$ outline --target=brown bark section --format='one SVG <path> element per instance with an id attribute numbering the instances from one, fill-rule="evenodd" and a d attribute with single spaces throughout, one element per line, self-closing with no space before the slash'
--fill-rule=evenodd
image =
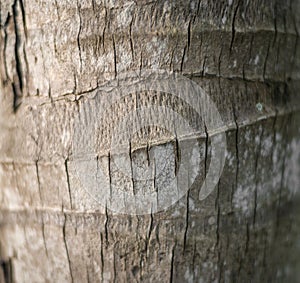
<path id="1" fill-rule="evenodd" d="M 299 1 L 254 0 L 250 1 L 117 1 L 39 1 L 5 0 L 0 2 L 0 128 L 0 281 L 7 282 L 250 282 L 297 282 L 299 261 L 299 166 L 299 46 L 300 8 Z M 166 211 L 144 216 L 114 215 L 91 199 L 76 176 L 72 163 L 72 137 L 74 118 L 83 105 L 90 102 L 97 90 L 122 72 L 158 68 L 181 73 L 199 84 L 210 96 L 218 108 L 226 125 L 227 151 L 225 167 L 217 188 L 204 202 L 197 199 L 204 176 L 200 176 L 184 197 Z M 108 132 L 114 122 L 135 108 L 134 98 L 121 104 L 104 126 Z M 181 115 L 188 117 L 188 110 L 171 97 L 163 102 L 178 106 Z M 147 93 L 137 102 L 148 104 L 156 94 Z M 204 135 L 197 140 L 209 151 L 209 137 Z M 210 158 L 206 156 L 201 169 L 204 173 Z M 122 187 L 112 170 L 111 181 Z M 259 103 L 263 106 L 262 112 L 255 107 Z M 97 110 L 91 107 L 91 116 Z M 104 135 L 99 142 L 106 143 Z"/>

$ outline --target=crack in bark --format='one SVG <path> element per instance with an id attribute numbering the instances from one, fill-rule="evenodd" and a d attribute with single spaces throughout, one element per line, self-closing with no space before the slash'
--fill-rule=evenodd
<path id="1" fill-rule="evenodd" d="M 141 49 L 140 58 L 140 63 L 139 67 L 140 75 L 141 75 L 143 64 L 143 54 Z"/>
<path id="2" fill-rule="evenodd" d="M 188 25 L 187 40 L 187 49 L 189 52 L 189 50 L 191 43 L 191 20 L 190 20 Z"/>
<path id="3" fill-rule="evenodd" d="M 64 215 L 64 221 L 62 230 L 63 232 L 63 240 L 66 252 L 68 263 L 69 271 L 71 279 L 71 281 L 72 283 L 74 282 L 73 273 L 72 275 L 71 261 L 68 248 L 66 238 L 66 222 L 67 218 L 65 213 Z"/>
<path id="4" fill-rule="evenodd" d="M 205 135 L 205 153 L 204 168 L 204 176 L 206 176 L 207 172 L 207 170 L 208 166 L 207 168 L 208 155 L 209 139 L 209 137 L 208 130 L 206 124 L 204 125 Z"/>
<path id="5" fill-rule="evenodd" d="M 174 160 L 175 158 L 174 162 L 175 164 L 174 169 L 174 173 L 175 177 L 176 177 L 179 170 L 181 156 L 180 158 L 181 153 L 180 155 L 180 149 L 179 142 L 177 137 L 177 133 L 175 136 L 174 151 L 175 153 Z"/>
<path id="6" fill-rule="evenodd" d="M 200 75 L 203 79 L 205 72 L 205 67 L 207 58 L 205 55 L 202 66 L 202 71 L 200 71 L 199 77 Z M 197 72 L 196 74 L 194 73 L 193 73 L 194 76 L 197 76 Z"/>
<path id="7" fill-rule="evenodd" d="M 58 19 L 60 21 L 59 7 L 58 4 L 57 0 L 54 0 L 56 10 Z"/>
<path id="8" fill-rule="evenodd" d="M 66 159 L 65 162 L 65 169 L 67 181 L 68 193 L 69 193 L 70 207 L 72 211 L 73 208 L 72 201 L 71 188 L 70 183 L 70 179 L 68 169 L 68 163 L 67 165 L 68 159 Z"/>
<path id="9" fill-rule="evenodd" d="M 219 84 L 219 88 L 220 86 L 221 72 L 221 65 L 222 59 L 221 61 L 223 49 L 223 44 L 220 49 L 220 51 L 218 59 L 218 70 Z M 221 91 L 221 88 L 220 89 Z"/>
<path id="10" fill-rule="evenodd" d="M 0 260 L 0 267 L 2 270 L 4 277 L 4 283 L 12 283 L 14 282 L 13 277 L 13 271 L 12 258 L 7 259 L 9 260 Z"/>
<path id="11" fill-rule="evenodd" d="M 133 14 L 132 19 L 130 23 L 129 30 L 129 35 L 130 45 L 131 51 L 132 61 L 134 61 L 134 49 L 132 33 L 132 27 L 134 19 L 134 15 Z"/>
<path id="12" fill-rule="evenodd" d="M 22 67 L 20 50 L 21 44 L 21 34 L 18 23 L 18 19 L 19 13 L 17 5 L 20 4 L 21 0 L 15 0 L 12 6 L 13 16 L 14 25 L 15 39 L 15 44 L 14 48 L 16 75 L 13 76 L 12 88 L 13 90 L 13 109 L 14 113 L 16 112 L 21 103 L 21 99 L 23 95 L 23 72 Z"/>
<path id="13" fill-rule="evenodd" d="M 105 219 L 104 226 L 105 236 L 106 246 L 108 246 L 108 220 L 109 222 L 108 209 L 106 204 L 105 211 Z"/>
<path id="14" fill-rule="evenodd" d="M 247 223 L 246 226 L 246 238 L 245 249 L 244 253 L 246 257 L 247 252 L 248 254 L 250 239 L 250 232 L 249 223 Z"/>
<path id="15" fill-rule="evenodd" d="M 235 187 L 237 191 L 238 186 L 239 168 L 240 164 L 239 155 L 239 147 L 238 149 L 239 141 L 239 127 L 237 119 L 237 117 L 235 109 L 234 104 L 232 106 L 234 121 L 236 129 L 235 132 L 235 142 L 236 160 L 236 166 L 235 183 Z M 232 192 L 231 197 L 231 207 L 232 205 L 234 192 Z"/>
<path id="16" fill-rule="evenodd" d="M 114 36 L 112 35 L 113 50 L 114 58 L 114 66 L 115 80 L 117 77 L 117 61 L 116 46 Z"/>
<path id="17" fill-rule="evenodd" d="M 105 53 L 105 38 L 106 26 L 108 22 L 107 21 L 107 9 L 105 6 L 105 10 L 104 23 L 105 23 L 102 33 L 102 44 L 103 50 Z"/>
<path id="18" fill-rule="evenodd" d="M 185 224 L 184 236 L 183 243 L 183 253 L 185 253 L 186 247 L 187 236 L 189 221 L 189 201 L 190 191 L 189 188 L 186 194 L 186 207 Z"/>
<path id="19" fill-rule="evenodd" d="M 103 243 L 103 235 L 104 234 L 100 233 L 101 249 L 100 249 L 101 265 L 101 282 L 103 282 L 104 268 L 104 261 L 103 248 L 104 244 Z"/>
<path id="20" fill-rule="evenodd" d="M 112 199 L 112 178 L 111 173 L 112 175 L 111 168 L 111 155 L 109 151 L 108 153 L 108 172 L 109 182 L 110 198 L 110 202 Z M 98 155 L 97 158 L 99 158 Z"/>
<path id="21" fill-rule="evenodd" d="M 132 152 L 131 143 L 131 139 L 129 142 L 129 146 L 128 150 L 130 162 L 130 167 L 131 181 L 133 193 L 134 197 L 135 196 L 137 192 L 136 191 L 134 178 L 133 165 Z"/>
<path id="22" fill-rule="evenodd" d="M 7 17 L 5 21 L 3 31 L 4 29 L 4 46 L 3 51 L 4 65 L 6 77 L 6 80 L 11 80 L 11 78 L 9 78 L 9 74 L 8 69 L 6 57 L 6 52 L 8 41 L 8 35 L 7 28 L 9 25 L 11 17 L 10 13 L 8 11 Z"/>
<path id="23" fill-rule="evenodd" d="M 264 63 L 263 70 L 263 79 L 265 82 L 265 76 L 267 67 L 267 63 L 269 55 L 271 43 L 271 40 L 269 40 L 268 45 L 267 51 Z"/>
<path id="24" fill-rule="evenodd" d="M 215 247 L 218 247 L 220 243 L 220 231 L 219 233 L 220 227 L 220 206 L 218 203 L 217 212 L 217 219 L 216 224 L 217 222 L 216 231 L 216 243 Z"/>
<path id="25" fill-rule="evenodd" d="M 79 54 L 80 64 L 80 72 L 82 72 L 82 56 L 80 40 L 80 36 L 82 28 L 82 19 L 80 10 L 81 6 L 79 0 L 77 0 L 77 7 L 79 19 L 79 28 L 77 36 L 77 42 Z"/>
<path id="26" fill-rule="evenodd" d="M 39 195 L 41 203 L 42 204 L 43 204 L 43 200 L 41 186 L 40 177 L 38 163 L 38 159 L 35 163 L 36 172 L 38 187 Z"/>
<path id="27" fill-rule="evenodd" d="M 174 255 L 175 251 L 176 243 L 175 243 L 172 249 L 171 254 L 170 272 L 169 283 L 173 283 L 173 279 L 174 267 Z"/>
<path id="28" fill-rule="evenodd" d="M 45 225 L 43 220 L 42 219 L 42 223 L 41 227 L 42 231 L 43 242 L 45 250 L 45 252 L 48 259 L 48 249 L 46 244 L 45 233 Z"/>
<path id="29" fill-rule="evenodd" d="M 182 74 L 184 62 L 186 52 L 187 46 L 185 46 L 183 52 L 182 59 L 181 60 L 180 71 Z"/>
<path id="30" fill-rule="evenodd" d="M 232 23 L 231 31 L 232 35 L 230 46 L 230 53 L 232 52 L 235 36 L 235 24 L 236 18 L 240 3 L 240 0 L 239 0 L 235 9 L 234 12 Z"/>
<path id="31" fill-rule="evenodd" d="M 150 218 L 150 222 L 148 228 L 149 226 L 148 231 L 146 237 L 145 245 L 146 255 L 147 256 L 149 256 L 149 244 L 151 236 L 151 234 L 153 230 L 153 218 L 152 207 L 151 209 Z"/>

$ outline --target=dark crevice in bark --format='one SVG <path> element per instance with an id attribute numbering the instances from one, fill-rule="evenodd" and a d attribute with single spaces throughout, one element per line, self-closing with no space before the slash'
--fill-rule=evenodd
<path id="1" fill-rule="evenodd" d="M 183 253 L 185 253 L 187 242 L 187 235 L 189 223 L 189 201 L 190 191 L 189 188 L 186 194 L 186 207 L 185 224 L 184 236 L 183 247 Z"/>
<path id="2" fill-rule="evenodd" d="M 59 7 L 58 4 L 57 0 L 54 0 L 56 10 L 58 19 L 60 21 Z"/>
<path id="3" fill-rule="evenodd" d="M 69 272 L 71 278 L 71 282 L 73 283 L 74 282 L 73 273 L 72 275 L 71 261 L 68 248 L 66 238 L 66 214 L 64 214 L 64 222 L 62 230 L 63 232 L 63 240 L 66 252 L 68 262 Z"/>
<path id="4" fill-rule="evenodd" d="M 218 59 L 218 73 L 219 81 L 219 85 L 220 87 L 221 72 L 221 67 L 222 59 L 221 61 L 223 49 L 223 44 L 220 49 L 220 51 Z"/>
<path id="5" fill-rule="evenodd" d="M 77 37 L 77 43 L 79 55 L 80 63 L 80 74 L 82 71 L 82 54 L 80 40 L 80 36 L 82 28 L 82 19 L 80 10 L 81 6 L 79 1 L 77 0 L 77 5 L 79 20 L 79 27 Z"/>
<path id="6" fill-rule="evenodd" d="M 4 46 L 3 51 L 4 65 L 6 77 L 6 80 L 10 80 L 9 75 L 7 63 L 6 56 L 6 51 L 8 43 L 8 35 L 7 28 L 9 25 L 11 17 L 10 13 L 8 12 L 6 20 L 4 24 L 4 29 L 3 27 L 4 33 Z"/>
<path id="7" fill-rule="evenodd" d="M 92 0 L 92 7 L 94 14 L 96 10 L 96 8 L 95 10 L 96 6 L 95 0 Z"/>
<path id="8" fill-rule="evenodd" d="M 217 214 L 216 229 L 216 243 L 215 247 L 219 247 L 220 243 L 220 215 L 221 211 L 220 209 L 220 205 L 218 205 L 217 210 Z"/>
<path id="9" fill-rule="evenodd" d="M 101 246 L 100 252 L 101 264 L 101 282 L 103 282 L 104 268 L 104 255 L 103 250 L 104 246 L 103 239 L 103 235 L 101 232 L 100 236 Z"/>
<path id="10" fill-rule="evenodd" d="M 207 79 L 214 78 L 220 78 L 232 81 L 233 80 L 244 82 L 250 82 L 263 83 L 272 84 L 281 83 L 285 83 L 285 79 L 281 79 L 275 80 L 270 77 L 268 77 L 264 79 L 262 77 L 254 78 L 250 78 L 244 75 L 240 76 L 225 76 L 206 72 L 204 75 L 205 67 L 205 66 L 207 58 L 205 57 L 204 61 L 203 62 L 202 69 L 197 72 L 197 71 L 192 72 L 194 73 L 187 73 L 189 72 L 183 73 L 184 76 L 191 77 L 191 76 L 196 77 L 209 78 Z"/>
<path id="11" fill-rule="evenodd" d="M 130 46 L 131 50 L 132 62 L 134 62 L 134 47 L 132 33 L 132 28 L 134 19 L 134 15 L 133 14 L 132 19 L 130 23 L 129 30 L 129 34 Z"/>
<path id="12" fill-rule="evenodd" d="M 117 77 L 117 55 L 115 40 L 113 34 L 112 37 L 113 48 L 114 60 L 114 68 L 115 80 Z"/>
<path id="13" fill-rule="evenodd" d="M 197 9 L 197 15 L 199 15 L 200 7 L 201 1 L 203 0 L 198 0 Z"/>
<path id="14" fill-rule="evenodd" d="M 48 91 L 48 97 L 50 100 L 50 101 L 52 105 L 54 101 L 53 100 L 51 92 L 51 86 L 49 81 L 48 83 L 49 86 Z M 76 90 L 76 85 L 75 88 Z"/>
<path id="15" fill-rule="evenodd" d="M 134 178 L 133 165 L 132 152 L 132 148 L 131 141 L 129 141 L 128 151 L 130 164 L 130 168 L 131 180 L 133 195 L 136 195 L 137 191 L 136 193 L 135 182 Z"/>
<path id="16" fill-rule="evenodd" d="M 67 182 L 68 191 L 69 195 L 70 205 L 71 210 L 73 209 L 72 200 L 71 190 L 70 181 L 69 173 L 68 168 L 68 159 L 66 159 L 64 165 L 65 165 L 65 169 Z"/>
<path id="17" fill-rule="evenodd" d="M 109 222 L 108 209 L 106 204 L 105 211 L 105 219 L 104 226 L 105 234 L 105 238 L 106 246 L 108 246 L 108 220 Z"/>
<path id="18" fill-rule="evenodd" d="M 184 62 L 186 52 L 187 46 L 185 46 L 183 52 L 182 59 L 181 60 L 180 71 L 182 74 Z"/>
<path id="19" fill-rule="evenodd" d="M 174 53 L 176 48 L 173 48 L 171 54 L 170 62 L 169 67 L 169 71 L 173 71 L 173 65 Z"/>
<path id="20" fill-rule="evenodd" d="M 104 53 L 106 51 L 105 48 L 105 38 L 106 26 L 108 22 L 107 21 L 107 10 L 105 7 L 105 12 L 104 23 L 105 23 L 102 33 L 102 45 Z"/>
<path id="21" fill-rule="evenodd" d="M 143 66 L 143 54 L 141 50 L 140 57 L 140 63 L 139 68 L 140 74 L 141 74 Z"/>
<path id="22" fill-rule="evenodd" d="M 189 52 L 189 50 L 191 43 L 191 21 L 190 19 L 188 26 L 187 41 L 187 49 Z"/>
<path id="23" fill-rule="evenodd" d="M 73 95 L 74 93 L 75 99 L 76 100 L 77 100 L 77 96 L 81 94 L 77 93 L 77 79 L 76 72 L 74 69 L 73 73 L 74 87 L 72 93 Z"/>
<path id="24" fill-rule="evenodd" d="M 153 162 L 154 166 L 153 164 L 153 177 L 154 175 L 153 182 L 153 188 L 156 193 L 156 203 L 157 207 L 159 206 L 159 202 L 158 187 L 156 183 L 156 166 L 155 162 Z"/>
<path id="25" fill-rule="evenodd" d="M 23 73 L 21 59 L 20 51 L 21 43 L 21 34 L 18 23 L 18 19 L 19 13 L 18 8 L 17 6 L 19 1 L 15 0 L 12 6 L 14 25 L 15 39 L 14 54 L 15 56 L 16 74 L 13 78 L 12 86 L 13 92 L 13 111 L 16 112 L 21 103 L 21 99 L 23 94 Z"/>
<path id="26" fill-rule="evenodd" d="M 147 141 L 146 150 L 146 156 L 148 168 L 150 165 L 150 149 L 149 144 Z"/>
<path id="27" fill-rule="evenodd" d="M 37 179 L 38 188 L 40 200 L 42 205 L 43 205 L 43 200 L 41 188 L 40 176 L 39 172 L 38 159 L 35 163 L 35 164 Z"/>
<path id="28" fill-rule="evenodd" d="M 232 51 L 235 38 L 235 24 L 236 18 L 240 3 L 240 0 L 239 0 L 234 11 L 234 13 L 232 23 L 231 32 L 232 34 L 230 46 L 230 54 Z"/>
<path id="29" fill-rule="evenodd" d="M 265 77 L 267 68 L 267 64 L 270 51 L 271 41 L 272 40 L 269 40 L 267 50 L 265 59 L 263 67 L 263 80 L 265 81 L 266 78 Z"/>
<path id="30" fill-rule="evenodd" d="M 227 80 L 231 82 L 234 81 L 238 82 L 253 83 L 259 83 L 268 85 L 272 84 L 273 85 L 283 84 L 286 82 L 283 80 L 274 80 L 269 77 L 264 80 L 261 78 L 254 79 L 241 76 L 242 77 L 234 76 L 225 76 L 217 74 L 208 73 L 204 73 L 207 58 L 205 58 L 203 62 L 202 69 L 197 72 L 183 72 L 182 75 L 188 78 L 193 78 L 193 77 L 197 78 L 201 77 L 209 80 L 212 79 L 220 79 Z M 93 92 L 102 86 L 97 83 L 97 86 L 84 90 L 77 92 L 77 84 L 77 80 L 74 79 L 74 82 L 76 85 L 73 91 L 67 93 L 63 93 L 57 98 L 52 97 L 52 101 L 44 101 L 38 105 L 45 105 L 53 102 L 65 100 L 69 96 L 74 96 L 74 95 L 78 96 L 88 94 Z M 143 57 L 141 52 L 139 70 L 141 74 L 142 71 L 142 63 Z M 76 77 L 75 73 L 73 78 L 77 78 Z M 25 103 L 26 99 L 22 102 Z M 169 68 L 172 68 L 171 64 Z M 32 100 L 33 97 L 29 98 Z"/>
<path id="31" fill-rule="evenodd" d="M 2 270 L 4 277 L 4 282 L 2 283 L 13 283 L 13 270 L 12 259 L 10 258 L 7 260 L 0 260 L 0 267 Z"/>
<path id="32" fill-rule="evenodd" d="M 146 252 L 146 256 L 149 255 L 149 244 L 151 236 L 151 234 L 153 230 L 153 215 L 152 210 L 151 208 L 150 218 L 150 222 L 148 228 L 149 226 L 148 231 L 146 237 L 145 248 Z"/>
<path id="33" fill-rule="evenodd" d="M 236 166 L 235 183 L 235 188 L 237 191 L 238 186 L 239 168 L 240 164 L 239 155 L 239 127 L 237 119 L 237 117 L 234 105 L 232 107 L 233 112 L 233 116 L 236 129 L 235 132 L 235 143 L 236 161 Z M 231 199 L 231 206 L 232 204 L 233 198 L 233 194 L 232 192 Z"/>
<path id="34" fill-rule="evenodd" d="M 48 259 L 48 249 L 46 244 L 45 233 L 45 226 L 43 221 L 42 219 L 42 223 L 41 227 L 42 231 L 43 242 L 45 250 L 45 252 Z"/>
<path id="35" fill-rule="evenodd" d="M 108 152 L 108 172 L 109 182 L 110 198 L 110 202 L 112 199 L 112 177 L 111 162 L 111 154 L 112 153 Z"/>
<path id="36" fill-rule="evenodd" d="M 249 248 L 250 236 L 249 223 L 247 223 L 246 226 L 246 240 L 244 254 L 246 258 L 246 256 L 247 255 Z"/>
<path id="37" fill-rule="evenodd" d="M 175 243 L 172 249 L 171 254 L 170 270 L 169 283 L 173 283 L 174 269 L 174 263 L 175 265 L 174 261 L 175 253 L 176 243 Z"/>
<path id="38" fill-rule="evenodd" d="M 205 56 L 203 61 L 202 68 L 202 69 L 199 75 L 200 76 L 203 78 L 205 73 L 205 68 L 207 57 Z M 197 76 L 197 74 L 193 73 L 193 76 Z"/>
<path id="39" fill-rule="evenodd" d="M 205 133 L 205 153 L 204 168 L 204 177 L 206 177 L 207 171 L 208 155 L 209 139 L 208 130 L 206 125 L 204 125 Z"/>
<path id="40" fill-rule="evenodd" d="M 179 170 L 181 156 L 180 158 L 180 149 L 179 142 L 176 134 L 174 145 L 174 156 L 175 154 L 174 158 L 175 156 L 174 164 L 175 162 L 174 171 L 175 177 L 177 177 L 177 174 Z"/>

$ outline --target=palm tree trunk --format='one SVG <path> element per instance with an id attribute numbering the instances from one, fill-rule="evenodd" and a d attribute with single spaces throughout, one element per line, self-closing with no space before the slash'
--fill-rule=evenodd
<path id="1" fill-rule="evenodd" d="M 300 165 L 299 154 L 300 4 L 299 0 L 157 1 L 50 1 L 0 0 L 0 263 L 0 282 L 296 282 L 299 277 L 299 187 Z M 104 179 L 94 183 L 98 175 L 93 166 L 104 169 L 108 177 L 110 189 L 123 194 L 131 190 L 133 195 L 140 191 L 163 188 L 165 181 L 178 173 L 183 156 L 178 150 L 178 140 L 160 127 L 144 128 L 129 142 L 127 155 L 132 176 L 128 178 L 119 175 L 113 154 L 109 151 L 109 139 L 113 130 L 128 114 L 142 106 L 154 105 L 170 108 L 200 129 L 188 142 L 196 142 L 200 150 L 199 165 L 189 160 L 184 175 L 197 175 L 189 185 L 184 187 L 185 193 L 174 203 L 160 210 L 138 215 L 124 209 L 120 215 L 121 204 L 114 202 L 114 206 L 105 205 L 98 196 L 104 189 Z M 108 109 L 103 106 L 111 99 L 114 87 L 107 84 L 118 80 L 127 87 L 128 78 L 119 79 L 123 75 L 159 69 L 182 76 L 190 82 L 195 83 L 208 95 L 220 114 L 226 139 L 225 163 L 215 188 L 203 199 L 199 198 L 203 182 L 215 157 L 212 144 L 218 126 L 215 122 L 208 128 L 204 118 L 199 116 L 191 106 L 171 94 L 147 89 L 139 93 L 130 93 Z M 158 174 L 151 182 L 134 180 L 135 171 L 147 164 L 165 164 L 169 160 L 160 184 Z M 96 161 L 83 163 L 78 173 L 74 151 L 83 150 L 85 161 L 91 145 L 97 154 Z M 99 108 L 107 111 L 102 121 L 97 124 Z M 78 121 L 84 121 L 79 130 Z"/>

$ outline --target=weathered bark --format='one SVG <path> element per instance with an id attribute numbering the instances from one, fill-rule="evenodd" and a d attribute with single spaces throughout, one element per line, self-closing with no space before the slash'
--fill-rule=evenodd
<path id="1" fill-rule="evenodd" d="M 300 4 L 299 0 L 159 1 L 45 1 L 0 0 L 0 7 L 0 169 L 0 282 L 235 282 L 296 282 L 299 277 L 299 198 L 298 194 L 300 173 L 299 150 Z M 113 214 L 90 196 L 76 174 L 72 158 L 74 138 L 74 122 L 79 110 L 90 104 L 90 116 L 98 111 L 92 103 L 95 92 L 102 99 L 108 98 L 100 89 L 123 72 L 162 69 L 182 74 L 200 85 L 216 105 L 226 126 L 227 149 L 225 166 L 217 187 L 205 200 L 199 200 L 199 191 L 210 161 L 210 133 L 202 126 L 202 132 L 194 139 L 205 148 L 205 156 L 201 163 L 201 172 L 185 196 L 168 209 L 155 214 L 134 216 Z M 173 97 L 153 92 L 147 92 L 120 102 L 103 124 L 104 132 L 97 141 L 104 148 L 112 126 L 139 105 L 159 104 L 173 106 L 182 116 L 192 120 L 191 110 Z M 146 143 L 165 140 L 151 147 L 165 149 L 174 142 L 166 132 L 157 129 L 146 136 Z M 123 183 L 113 167 L 108 166 L 111 184 L 120 191 L 134 185 L 136 189 L 147 187 L 145 183 Z M 143 147 L 140 136 L 132 143 L 131 158 L 147 155 L 148 146 Z M 105 154 L 99 156 L 99 160 L 110 158 Z"/>

